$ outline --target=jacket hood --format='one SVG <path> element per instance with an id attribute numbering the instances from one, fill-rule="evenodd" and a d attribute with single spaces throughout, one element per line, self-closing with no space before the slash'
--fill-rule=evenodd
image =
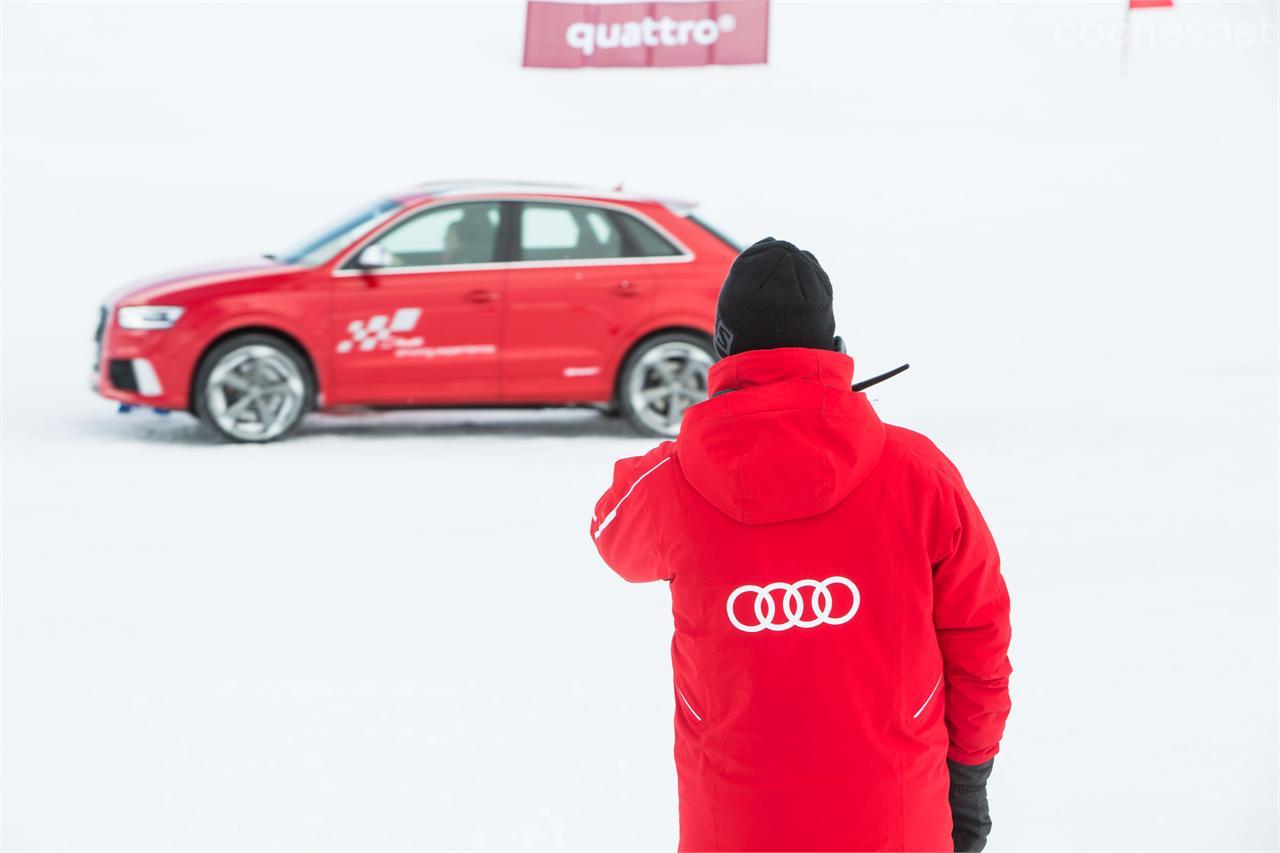
<path id="1" fill-rule="evenodd" d="M 853 360 L 840 352 L 801 348 L 748 351 L 713 364 L 709 376 L 710 399 L 686 411 L 675 451 L 685 478 L 701 496 L 734 520 L 749 524 L 766 524 L 794 520 L 824 513 L 842 501 L 863 481 L 879 461 L 885 439 L 885 429 L 863 393 L 852 392 Z"/>

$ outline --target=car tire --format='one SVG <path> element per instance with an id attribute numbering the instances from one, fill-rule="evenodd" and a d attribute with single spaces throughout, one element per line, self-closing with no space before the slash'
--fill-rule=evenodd
<path id="1" fill-rule="evenodd" d="M 708 338 L 689 332 L 670 332 L 657 335 L 644 341 L 628 355 L 619 374 L 618 391 L 618 406 L 637 431 L 653 437 L 675 438 L 684 412 L 690 406 L 707 398 L 707 374 L 715 359 Z"/>
<path id="2" fill-rule="evenodd" d="M 200 361 L 192 391 L 193 397 L 192 412 L 223 440 L 239 443 L 266 443 L 287 437 L 312 407 L 315 399 L 315 381 L 308 361 L 296 347 L 276 336 L 262 333 L 243 333 L 223 340 L 208 351 Z"/>

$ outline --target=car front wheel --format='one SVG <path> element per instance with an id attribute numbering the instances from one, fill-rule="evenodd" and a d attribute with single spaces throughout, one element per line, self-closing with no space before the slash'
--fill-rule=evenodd
<path id="1" fill-rule="evenodd" d="M 194 411 L 198 418 L 224 438 L 236 442 L 268 442 L 285 436 L 294 429 L 309 408 L 314 397 L 313 379 L 304 358 L 292 345 L 270 335 L 248 333 L 232 337 L 218 344 L 202 359 L 194 388 Z"/>
<path id="2" fill-rule="evenodd" d="M 619 388 L 619 405 L 629 420 L 640 432 L 652 436 L 670 438 L 677 434 L 684 412 L 691 406 L 706 399 L 708 372 L 714 360 L 708 341 L 694 334 L 675 332 L 659 335 L 645 342 L 627 357 L 622 370 Z"/>

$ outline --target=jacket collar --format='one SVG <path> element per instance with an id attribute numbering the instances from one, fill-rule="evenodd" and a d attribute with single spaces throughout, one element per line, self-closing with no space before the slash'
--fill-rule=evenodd
<path id="1" fill-rule="evenodd" d="M 754 350 L 727 357 L 711 366 L 708 377 L 708 391 L 711 396 L 730 391 L 790 381 L 809 382 L 838 390 L 849 391 L 852 381 L 854 366 L 852 358 L 841 352 L 804 348 L 780 348 L 764 350 Z"/>

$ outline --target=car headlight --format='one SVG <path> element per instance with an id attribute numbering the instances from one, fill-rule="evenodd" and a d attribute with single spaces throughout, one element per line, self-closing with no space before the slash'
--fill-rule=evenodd
<path id="1" fill-rule="evenodd" d="M 117 320 L 120 327 L 125 329 L 144 330 L 170 329 L 184 313 L 184 308 L 175 306 L 128 306 L 117 309 Z"/>

